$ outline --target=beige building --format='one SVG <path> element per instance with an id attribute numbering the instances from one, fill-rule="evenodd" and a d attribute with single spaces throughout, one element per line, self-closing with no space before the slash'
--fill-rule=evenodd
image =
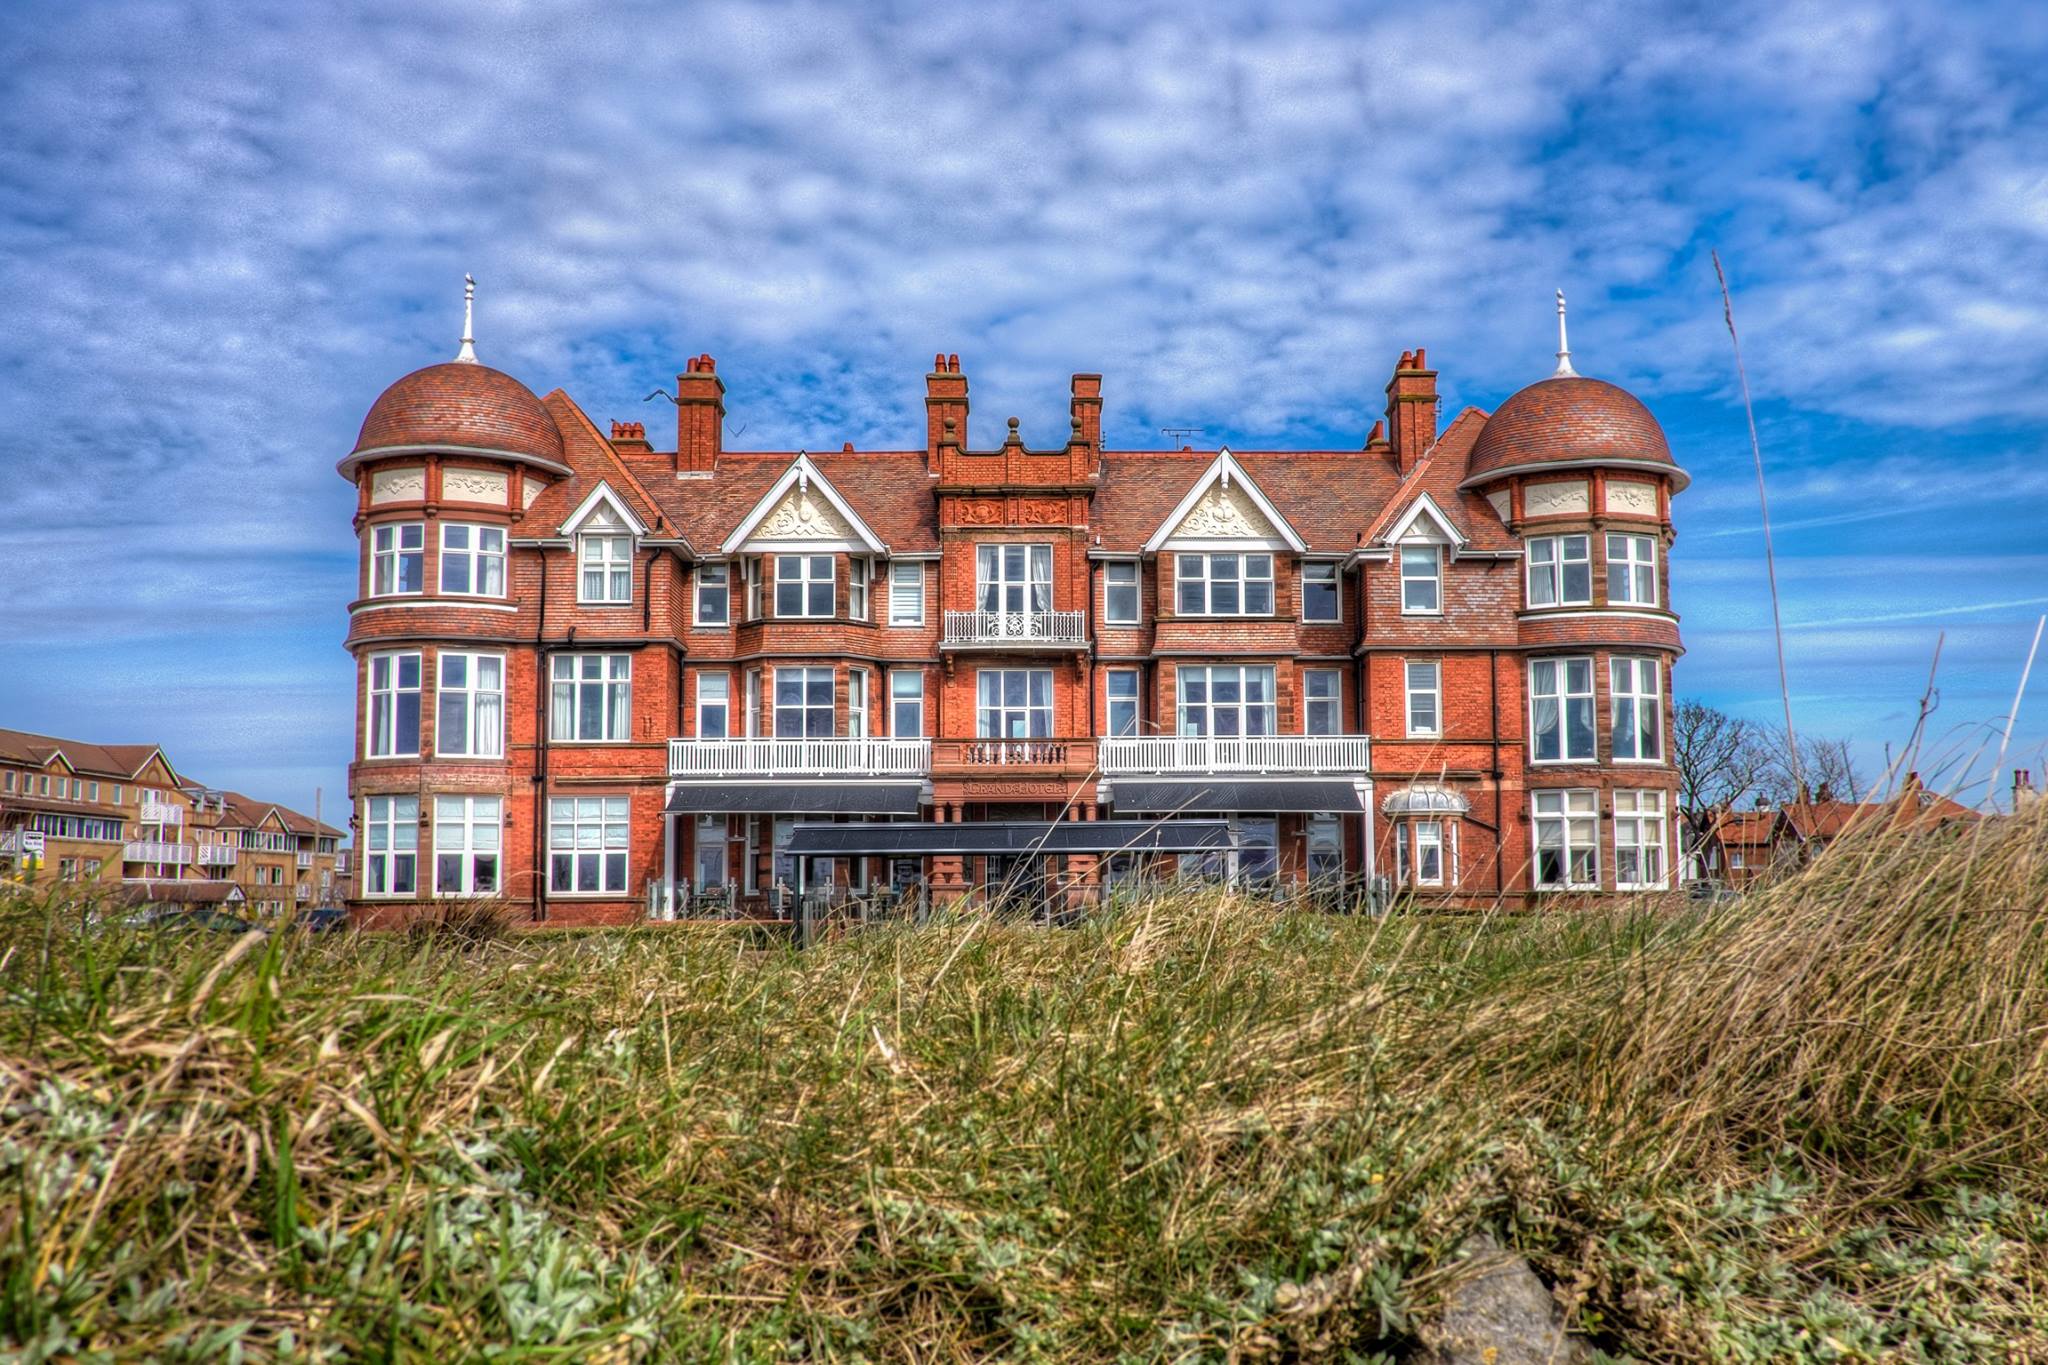
<path id="1" fill-rule="evenodd" d="M 103 745 L 0 728 L 0 883 L 32 883 L 55 880 L 164 888 L 212 883 L 240 888 L 245 914 L 267 916 L 339 901 L 340 830 L 289 808 L 197 784 L 179 773 L 157 745 Z"/>

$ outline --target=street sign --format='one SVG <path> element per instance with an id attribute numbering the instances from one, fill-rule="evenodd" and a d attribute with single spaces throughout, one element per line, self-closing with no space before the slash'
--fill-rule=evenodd
<path id="1" fill-rule="evenodd" d="M 45 852 L 45 835 L 42 831 L 24 830 L 20 833 L 21 853 L 39 856 Z"/>

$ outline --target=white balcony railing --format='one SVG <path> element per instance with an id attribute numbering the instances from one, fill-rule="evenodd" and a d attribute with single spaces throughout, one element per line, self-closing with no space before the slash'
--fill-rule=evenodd
<path id="1" fill-rule="evenodd" d="M 299 902 L 306 902 L 313 899 L 314 889 L 310 884 L 300 884 L 295 887 L 295 900 Z"/>
<path id="2" fill-rule="evenodd" d="M 313 867 L 314 855 L 309 851 L 299 851 L 296 855 L 296 866 L 301 869 L 309 869 Z"/>
<path id="3" fill-rule="evenodd" d="M 222 867 L 233 866 L 238 860 L 239 850 L 231 846 L 215 844 L 204 844 L 197 847 L 197 862 L 200 866 Z"/>
<path id="4" fill-rule="evenodd" d="M 192 862 L 194 849 L 191 845 L 153 841 L 129 841 L 123 847 L 123 861 L 154 864 L 187 865 Z"/>
<path id="5" fill-rule="evenodd" d="M 140 803 L 138 819 L 143 824 L 182 824 L 183 808 L 175 803 L 161 801 L 145 800 Z"/>
<path id="6" fill-rule="evenodd" d="M 930 770 L 930 741 L 922 739 L 869 738 L 865 739 L 736 738 L 728 739 L 671 739 L 669 743 L 670 772 L 674 778 L 737 776 L 925 776 Z"/>
<path id="7" fill-rule="evenodd" d="M 944 612 L 944 643 L 948 645 L 1020 645 L 1080 646 L 1086 643 L 1084 613 L 1076 611 L 949 611 Z"/>
<path id="8" fill-rule="evenodd" d="M 1369 770 L 1370 740 L 1362 735 L 1334 736 L 1150 736 L 1107 738 L 1101 741 L 1099 763 L 1104 774 L 1190 773 L 1201 774 L 1233 772 L 1307 774 L 1363 773 Z"/>

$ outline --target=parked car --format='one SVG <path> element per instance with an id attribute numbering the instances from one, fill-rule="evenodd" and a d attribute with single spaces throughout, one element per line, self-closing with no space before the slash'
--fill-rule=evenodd
<path id="1" fill-rule="evenodd" d="M 314 908 L 298 916 L 293 922 L 295 927 L 306 933 L 332 933 L 345 931 L 348 927 L 348 914 L 341 906 L 323 905 Z"/>

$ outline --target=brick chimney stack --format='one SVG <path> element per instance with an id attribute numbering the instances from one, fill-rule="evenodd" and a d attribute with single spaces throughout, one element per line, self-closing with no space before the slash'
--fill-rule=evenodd
<path id="1" fill-rule="evenodd" d="M 708 474 L 714 470 L 722 449 L 725 385 L 715 371 L 715 361 L 708 353 L 687 360 L 685 372 L 677 377 L 678 438 L 675 469 L 677 473 Z"/>
<path id="2" fill-rule="evenodd" d="M 651 451 L 652 447 L 645 434 L 644 424 L 639 422 L 624 422 L 613 420 L 611 424 L 611 443 L 615 449 L 638 453 Z"/>
<path id="3" fill-rule="evenodd" d="M 1076 452 L 1075 473 L 1081 477 L 1089 477 L 1098 472 L 1101 444 L 1102 376 L 1095 373 L 1076 373 L 1070 379 L 1070 445 Z"/>
<path id="4" fill-rule="evenodd" d="M 1411 352 L 1404 352 L 1387 387 L 1388 402 L 1386 420 L 1394 463 L 1402 475 L 1409 473 L 1437 439 L 1437 372 L 1427 368 L 1425 349 L 1418 348 Z"/>
<path id="5" fill-rule="evenodd" d="M 2013 808 L 2016 813 L 2029 807 L 2041 797 L 2034 785 L 2031 769 L 2015 769 L 2012 784 Z"/>
<path id="6" fill-rule="evenodd" d="M 934 356 L 934 367 L 927 377 L 927 452 L 935 459 L 942 444 L 950 444 L 963 449 L 967 441 L 968 385 L 957 354 L 939 354 Z"/>

